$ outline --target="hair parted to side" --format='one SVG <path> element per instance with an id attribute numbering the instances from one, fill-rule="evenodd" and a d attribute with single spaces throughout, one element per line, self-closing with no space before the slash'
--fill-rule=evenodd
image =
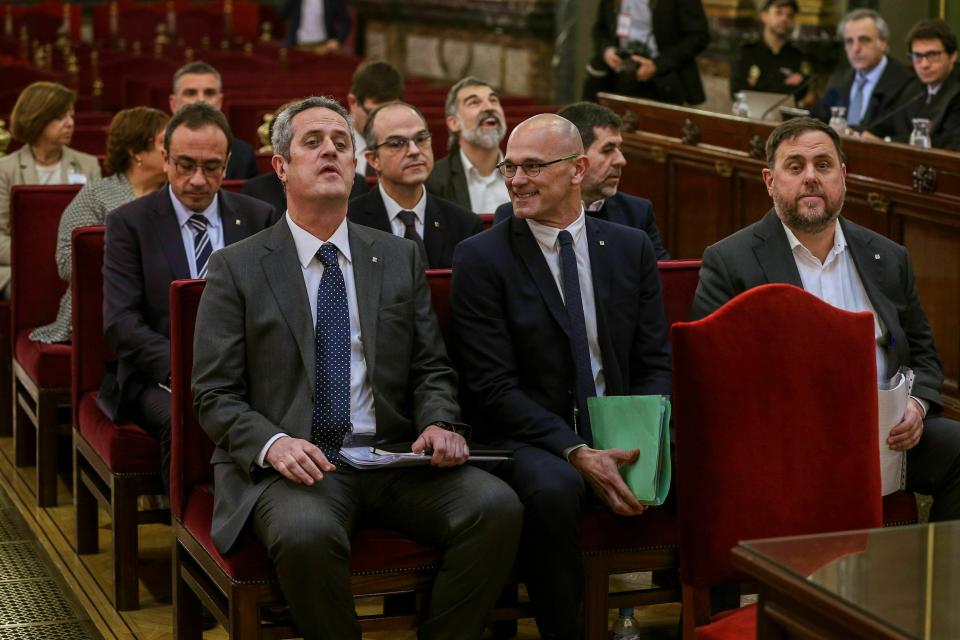
<path id="1" fill-rule="evenodd" d="M 179 68 L 175 73 L 173 77 L 172 90 L 175 94 L 177 90 L 177 84 L 181 77 L 188 74 L 199 75 L 212 75 L 216 77 L 218 84 L 222 85 L 222 79 L 221 75 L 217 69 L 211 65 L 201 60 L 198 60 L 187 64 Z"/>
<path id="2" fill-rule="evenodd" d="M 924 20 L 920 21 L 911 29 L 906 38 L 906 43 L 909 52 L 912 48 L 912 44 L 916 40 L 938 39 L 942 44 L 947 55 L 949 55 L 957 51 L 957 40 L 956 36 L 949 27 L 942 19 L 936 18 L 937 19 Z"/>
<path id="3" fill-rule="evenodd" d="M 344 119 L 350 135 L 351 149 L 355 149 L 355 130 L 348 113 L 335 99 L 325 96 L 314 96 L 287 105 L 278 112 L 272 124 L 271 141 L 274 154 L 279 155 L 289 162 L 291 158 L 290 151 L 293 134 L 292 120 L 300 113 L 313 108 L 324 108 L 332 111 Z"/>
<path id="4" fill-rule="evenodd" d="M 25 144 L 35 144 L 40 138 L 47 125 L 52 121 L 63 117 L 74 105 L 76 98 L 76 92 L 56 82 L 38 81 L 27 86 L 20 94 L 11 112 L 11 133 L 14 138 Z"/>
<path id="5" fill-rule="evenodd" d="M 119 111 L 112 120 L 109 128 L 105 161 L 105 173 L 117 174 L 126 172 L 131 166 L 134 154 L 150 151 L 153 147 L 156 134 L 164 130 L 171 116 L 159 110 L 147 107 L 137 107 Z"/>
<path id="6" fill-rule="evenodd" d="M 221 129 L 226 137 L 227 143 L 227 154 L 229 155 L 232 142 L 232 133 L 229 125 L 224 115 L 217 109 L 204 102 L 199 102 L 185 105 L 176 112 L 167 124 L 164 137 L 164 149 L 168 154 L 170 149 L 170 143 L 173 133 L 181 124 L 192 130 L 196 130 L 207 125 L 212 125 Z"/>
<path id="7" fill-rule="evenodd" d="M 380 112 L 388 108 L 402 106 L 407 108 L 416 113 L 423 123 L 425 128 L 427 128 L 426 120 L 421 111 L 414 105 L 398 100 L 379 105 L 369 113 L 364 129 L 363 135 L 367 148 L 370 149 L 378 144 L 375 128 L 375 121 Z"/>
<path id="8" fill-rule="evenodd" d="M 606 106 L 591 102 L 577 102 L 560 109 L 557 114 L 572 122 L 577 128 L 580 134 L 584 148 L 588 149 L 596 139 L 594 128 L 608 128 L 620 131 L 622 122 L 619 116 Z"/>
<path id="9" fill-rule="evenodd" d="M 350 92 L 361 106 L 369 99 L 379 103 L 401 100 L 404 90 L 404 81 L 399 71 L 389 63 L 382 61 L 371 61 L 360 65 L 356 70 L 352 80 Z"/>
<path id="10" fill-rule="evenodd" d="M 775 165 L 775 158 L 777 150 L 782 143 L 787 140 L 792 140 L 810 131 L 817 131 L 822 132 L 829 136 L 834 145 L 841 163 L 845 163 L 845 155 L 842 149 L 840 137 L 833 128 L 814 118 L 808 117 L 798 117 L 785 121 L 774 129 L 767 139 L 765 147 L 766 161 L 769 169 L 773 169 Z"/>
<path id="11" fill-rule="evenodd" d="M 880 39 L 887 41 L 889 40 L 889 27 L 881 15 L 873 9 L 861 8 L 846 13 L 837 27 L 837 35 L 842 41 L 846 25 L 851 22 L 866 19 L 871 19 L 875 23 Z"/>

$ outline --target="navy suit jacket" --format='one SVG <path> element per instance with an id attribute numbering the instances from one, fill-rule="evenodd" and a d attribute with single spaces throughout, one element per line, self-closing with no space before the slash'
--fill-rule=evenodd
<path id="1" fill-rule="evenodd" d="M 667 260 L 671 258 L 661 241 L 651 201 L 647 199 L 618 192 L 614 196 L 607 198 L 599 211 L 595 212 L 587 212 L 587 215 L 642 230 L 647 233 L 653 245 L 657 260 Z M 504 204 L 497 208 L 494 218 L 494 225 L 513 216 L 513 202 Z"/>
<path id="2" fill-rule="evenodd" d="M 352 26 L 352 21 L 347 10 L 345 0 L 323 0 L 324 8 L 324 20 L 328 39 L 335 39 L 342 45 L 348 37 Z M 285 0 L 280 6 L 280 16 L 288 20 L 286 39 L 286 44 L 291 46 L 297 44 L 296 37 L 301 21 L 301 0 Z"/>
<path id="3" fill-rule="evenodd" d="M 423 243 L 427 253 L 426 260 L 430 269 L 450 268 L 453 261 L 454 249 L 461 241 L 482 231 L 482 222 L 479 216 L 449 201 L 428 194 L 426 202 Z M 348 209 L 348 219 L 352 222 L 393 234 L 388 215 L 379 188 L 374 188 L 364 195 L 350 201 Z"/>
<path id="4" fill-rule="evenodd" d="M 280 217 L 287 208 L 286 197 L 283 185 L 276 173 L 272 172 L 259 175 L 247 181 L 241 188 L 241 193 L 270 204 Z M 350 195 L 351 199 L 363 195 L 369 191 L 365 178 L 361 174 L 356 174 Z"/>
<path id="5" fill-rule="evenodd" d="M 118 359 L 117 367 L 110 367 L 102 382 L 98 404 L 107 415 L 116 421 L 124 406 L 139 394 L 146 384 L 167 383 L 170 375 L 169 318 L 168 300 L 170 283 L 174 280 L 191 278 L 189 266 L 179 225 L 168 188 L 164 186 L 159 190 L 132 201 L 111 212 L 105 221 L 104 286 L 104 338 Z M 276 215 L 272 207 L 258 200 L 220 189 L 218 197 L 225 246 L 259 232 L 275 222 Z"/>
<path id="6" fill-rule="evenodd" d="M 461 375 L 462 406 L 475 430 L 484 434 L 483 439 L 513 449 L 525 444 L 538 446 L 562 457 L 564 449 L 586 442 L 572 428 L 575 380 L 574 364 L 568 336 L 569 324 L 560 292 L 537 242 L 525 220 L 513 218 L 461 243 L 455 252 L 451 298 L 451 344 Z M 599 345 L 607 395 L 671 394 L 671 363 L 656 257 L 649 237 L 640 231 L 589 217 L 585 220 L 595 298 Z"/>
<path id="7" fill-rule="evenodd" d="M 256 152 L 250 144 L 243 140 L 233 137 L 231 143 L 231 154 L 229 159 L 225 178 L 229 180 L 249 179 L 255 177 L 259 174 L 256 158 Z"/>
<path id="8" fill-rule="evenodd" d="M 903 91 L 913 76 L 912 72 L 900 62 L 888 55 L 887 66 L 875 86 L 857 129 L 869 129 L 874 121 L 895 107 Z M 830 120 L 830 108 L 834 106 L 849 107 L 851 89 L 856 72 L 850 67 L 831 76 L 824 94 L 820 101 L 812 111 L 812 116 L 826 122 Z"/>

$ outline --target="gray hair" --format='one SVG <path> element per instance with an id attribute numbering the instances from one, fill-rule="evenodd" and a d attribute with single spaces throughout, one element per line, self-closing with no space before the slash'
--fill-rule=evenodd
<path id="1" fill-rule="evenodd" d="M 211 75 L 215 77 L 222 90 L 222 77 L 218 70 L 211 65 L 203 61 L 196 61 L 187 64 L 179 68 L 175 73 L 173 77 L 173 92 L 177 93 L 177 85 L 180 79 L 185 75 Z"/>
<path id="2" fill-rule="evenodd" d="M 489 83 L 472 76 L 467 76 L 453 85 L 448 92 L 445 104 L 445 114 L 448 116 L 457 116 L 457 95 L 462 89 L 474 86 L 492 87 Z"/>
<path id="3" fill-rule="evenodd" d="M 889 27 L 881 15 L 875 10 L 864 8 L 860 8 L 849 12 L 842 19 L 837 28 L 837 35 L 843 41 L 845 27 L 850 22 L 866 19 L 871 19 L 875 24 L 880 40 L 889 41 Z"/>
<path id="4" fill-rule="evenodd" d="M 282 156 L 285 160 L 290 161 L 290 148 L 293 136 L 293 130 L 292 121 L 297 114 L 313 108 L 324 108 L 334 112 L 344 119 L 350 135 L 351 147 L 355 150 L 355 130 L 346 110 L 335 99 L 325 96 L 314 96 L 289 104 L 281 109 L 272 124 L 271 142 L 274 154 Z"/>

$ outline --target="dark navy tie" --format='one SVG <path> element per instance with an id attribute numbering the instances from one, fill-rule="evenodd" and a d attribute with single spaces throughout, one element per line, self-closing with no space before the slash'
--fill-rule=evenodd
<path id="1" fill-rule="evenodd" d="M 315 399 L 312 424 L 312 440 L 324 453 L 330 462 L 336 464 L 339 460 L 339 453 L 344 437 L 351 430 L 350 415 L 350 320 L 344 278 L 338 262 L 338 251 L 335 245 L 327 242 L 318 250 L 317 257 L 325 267 L 318 290 L 315 338 Z"/>
<path id="2" fill-rule="evenodd" d="M 428 262 L 424 243 L 422 237 L 416 232 L 416 215 L 414 211 L 404 210 L 398 213 L 398 217 L 404 225 L 405 228 L 403 237 L 411 240 L 415 242 L 420 250 L 422 259 L 426 262 Z"/>
<path id="3" fill-rule="evenodd" d="M 208 259 L 212 252 L 212 248 L 207 230 L 208 226 L 208 220 L 205 216 L 198 214 L 194 214 L 188 219 L 188 223 L 192 229 L 194 234 L 194 248 L 195 262 L 197 278 L 205 278 L 206 274 Z"/>
<path id="4" fill-rule="evenodd" d="M 575 251 L 571 234 L 563 229 L 558 235 L 564 299 L 570 326 L 569 338 L 576 372 L 576 382 L 577 430 L 587 443 L 592 445 L 592 437 L 587 409 L 587 398 L 597 394 L 592 369 Z"/>

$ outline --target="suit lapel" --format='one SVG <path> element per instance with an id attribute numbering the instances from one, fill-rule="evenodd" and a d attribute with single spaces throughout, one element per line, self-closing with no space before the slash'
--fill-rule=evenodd
<path id="1" fill-rule="evenodd" d="M 39 184 L 39 179 L 36 168 L 36 164 L 31 151 L 29 145 L 25 145 L 18 150 L 20 167 L 22 178 L 21 184 Z"/>
<path id="2" fill-rule="evenodd" d="M 152 218 L 152 223 L 174 279 L 189 279 L 191 275 L 183 241 L 177 217 L 171 199 L 169 187 L 165 187 L 155 194 L 155 206 Z"/>
<path id="3" fill-rule="evenodd" d="M 608 322 L 606 315 L 607 302 L 611 294 L 613 277 L 612 260 L 610 254 L 609 239 L 605 232 L 604 226 L 587 216 L 585 222 L 594 294 L 594 310 L 597 323 L 597 339 L 601 354 L 601 366 L 604 373 L 608 395 L 620 394 L 624 388 L 616 352 L 609 339 Z"/>
<path id="4" fill-rule="evenodd" d="M 374 188 L 365 196 L 363 208 L 359 210 L 359 214 L 364 218 L 356 221 L 360 224 L 389 233 L 393 233 L 388 215 L 384 204 L 382 195 L 379 188 Z"/>
<path id="5" fill-rule="evenodd" d="M 431 256 L 443 256 L 444 239 L 446 234 L 446 227 L 441 218 L 441 212 L 439 206 L 434 198 L 427 194 L 425 210 L 423 239 L 427 255 L 423 257 L 429 264 Z"/>
<path id="6" fill-rule="evenodd" d="M 223 234 L 224 246 L 228 246 L 253 234 L 248 227 L 249 221 L 236 210 L 233 195 L 221 189 L 218 194 L 219 212 Z"/>
<path id="7" fill-rule="evenodd" d="M 453 200 L 461 203 L 465 202 L 470 203 L 470 194 L 466 179 L 465 171 L 460 154 L 459 144 L 455 149 L 451 151 L 452 155 L 450 164 L 451 172 L 451 178 L 454 194 Z M 473 207 L 467 206 L 468 210 Z"/>
<path id="8" fill-rule="evenodd" d="M 295 245 L 287 222 L 274 225 L 265 245 L 266 253 L 260 262 L 276 302 L 297 343 L 303 364 L 313 387 L 315 383 L 315 362 L 314 331 L 308 297 L 303 284 L 302 271 Z"/>
<path id="9" fill-rule="evenodd" d="M 756 234 L 759 241 L 754 248 L 754 252 L 768 283 L 786 283 L 802 288 L 802 282 L 781 222 L 773 209 L 766 214 Z"/>
<path id="10" fill-rule="evenodd" d="M 512 227 L 511 232 L 517 251 L 530 273 L 544 300 L 551 314 L 564 331 L 569 335 L 569 322 L 566 311 L 555 280 L 551 273 L 541 250 L 526 221 L 513 217 L 508 222 Z"/>
<path id="11" fill-rule="evenodd" d="M 363 227 L 349 222 L 348 228 L 361 334 L 363 341 L 363 350 L 367 371 L 375 371 L 376 358 L 377 324 L 383 273 L 383 257 L 377 252 L 376 239 Z"/>

